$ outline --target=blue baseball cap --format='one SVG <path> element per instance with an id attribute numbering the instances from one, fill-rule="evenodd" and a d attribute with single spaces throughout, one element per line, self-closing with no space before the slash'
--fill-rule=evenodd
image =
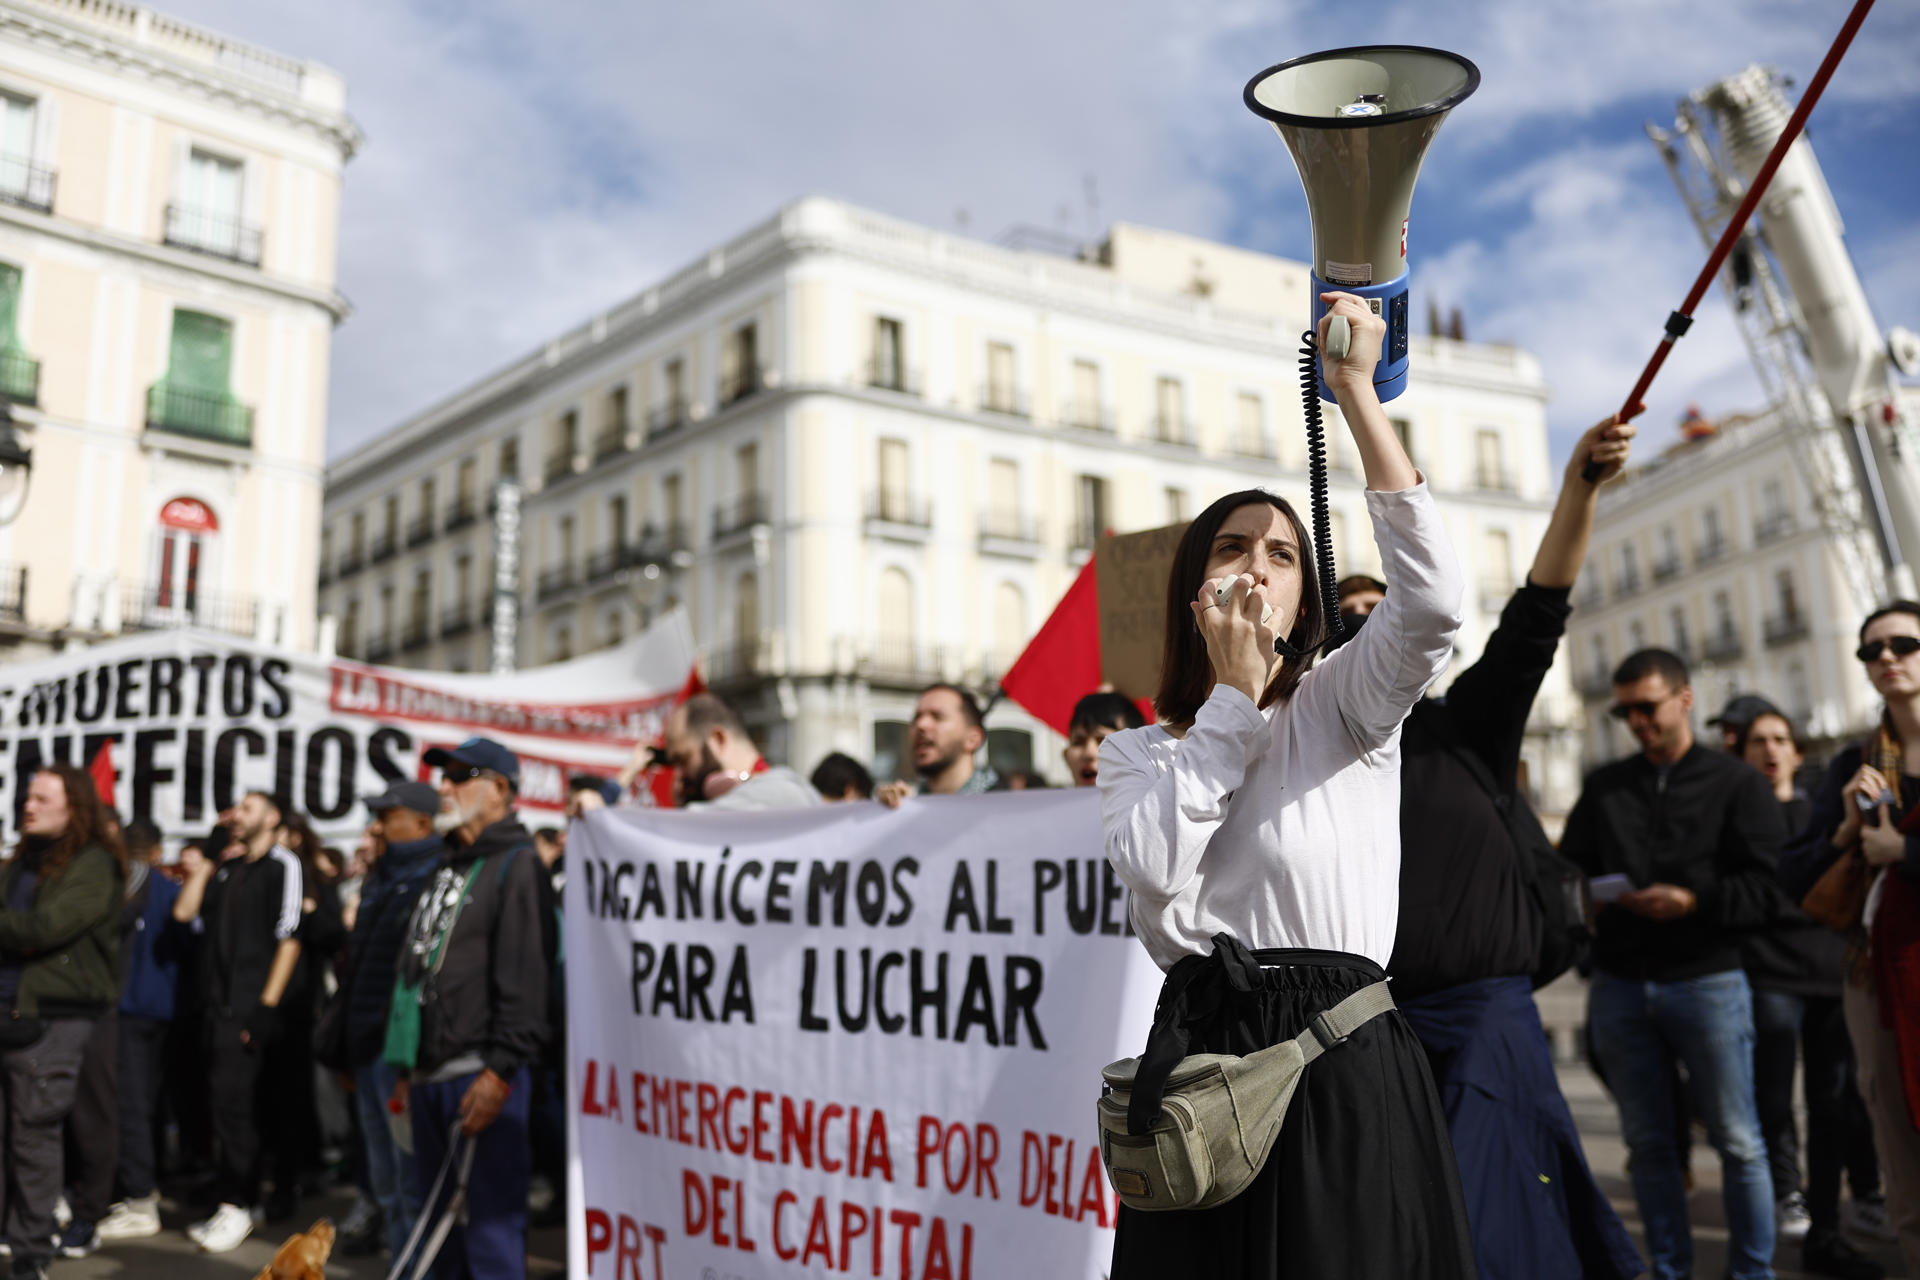
<path id="1" fill-rule="evenodd" d="M 460 764 L 488 770 L 505 777 L 517 791 L 519 769 L 517 757 L 499 742 L 481 737 L 471 737 L 452 749 L 433 748 L 424 753 L 423 760 L 430 766 L 443 769 L 452 764 Z"/>
<path id="2" fill-rule="evenodd" d="M 440 799 L 437 790 L 429 784 L 416 781 L 401 781 L 392 784 L 381 794 L 365 797 L 363 801 L 368 809 L 376 814 L 395 809 L 408 809 L 432 818 L 440 812 Z"/>

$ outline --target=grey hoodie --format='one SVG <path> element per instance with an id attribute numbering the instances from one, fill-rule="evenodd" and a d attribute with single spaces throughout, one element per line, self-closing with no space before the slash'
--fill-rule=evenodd
<path id="1" fill-rule="evenodd" d="M 688 805 L 689 809 L 730 810 L 776 809 L 819 806 L 824 801 L 807 780 L 790 767 L 772 766 L 738 785 L 716 800 Z"/>

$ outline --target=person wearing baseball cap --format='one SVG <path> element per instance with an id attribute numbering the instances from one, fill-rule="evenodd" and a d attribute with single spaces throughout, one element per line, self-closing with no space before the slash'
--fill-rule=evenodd
<path id="1" fill-rule="evenodd" d="M 1707 725 L 1721 729 L 1724 749 L 1737 753 L 1736 746 L 1744 738 L 1749 727 L 1761 716 L 1774 716 L 1786 719 L 1785 713 L 1765 697 L 1754 694 L 1742 694 L 1732 698 L 1718 714 L 1708 719 Z"/>
<path id="2" fill-rule="evenodd" d="M 464 1213 L 441 1248 L 436 1274 L 523 1278 L 528 1189 L 531 1074 L 548 1036 L 548 974 L 557 928 L 542 885 L 545 873 L 531 835 L 513 812 L 520 769 L 516 755 L 495 740 L 474 736 L 452 748 L 430 748 L 422 759 L 440 772 L 438 826 L 446 846 L 410 922 L 394 987 L 395 1005 L 415 1000 L 419 1019 L 399 1018 L 386 1039 L 385 1058 L 401 1073 L 394 1100 L 411 1115 L 418 1186 L 442 1166 L 453 1136 L 475 1143 Z M 448 1211 L 446 1202 L 422 1203 L 420 1212 L 432 1222 Z"/>
<path id="3" fill-rule="evenodd" d="M 363 801 L 371 816 L 367 834 L 380 853 L 367 873 L 349 941 L 345 981 L 346 1057 L 352 1074 L 370 1188 L 379 1213 L 357 1211 L 341 1224 L 342 1250 L 349 1255 L 376 1252 L 383 1241 L 399 1256 L 419 1214 L 412 1155 L 395 1144 L 385 1105 L 396 1084 L 395 1071 L 384 1062 L 382 1051 L 400 953 L 414 907 L 425 885 L 439 867 L 446 840 L 434 829 L 441 807 L 437 789 L 422 781 L 397 781 Z"/>

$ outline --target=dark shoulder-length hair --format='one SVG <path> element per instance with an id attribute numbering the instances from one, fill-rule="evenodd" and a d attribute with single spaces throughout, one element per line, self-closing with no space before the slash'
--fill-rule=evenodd
<path id="1" fill-rule="evenodd" d="M 1203 637 L 1190 607 L 1206 577 L 1206 567 L 1216 535 L 1227 517 L 1242 506 L 1264 504 L 1282 512 L 1293 530 L 1297 544 L 1302 592 L 1293 628 L 1284 639 L 1303 656 L 1288 658 L 1268 683 L 1258 703 L 1264 708 L 1291 694 L 1314 661 L 1319 645 L 1324 641 L 1326 624 L 1311 541 L 1304 523 L 1286 499 L 1262 489 L 1249 489 L 1227 495 L 1213 502 L 1190 523 L 1176 549 L 1168 581 L 1160 683 L 1153 705 L 1162 722 L 1183 727 L 1190 724 L 1210 692 L 1213 676 Z"/>
<path id="2" fill-rule="evenodd" d="M 47 848 L 40 866 L 42 880 L 50 880 L 58 876 L 78 853 L 90 845 L 99 845 L 111 855 L 124 878 L 128 867 L 123 842 L 108 824 L 106 807 L 102 802 L 89 771 L 73 765 L 55 762 L 41 765 L 35 772 L 51 775 L 59 779 L 64 790 L 69 814 L 65 831 Z"/>

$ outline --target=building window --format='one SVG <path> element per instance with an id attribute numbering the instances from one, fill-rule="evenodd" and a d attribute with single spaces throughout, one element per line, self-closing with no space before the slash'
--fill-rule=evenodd
<path id="1" fill-rule="evenodd" d="M 670 534 L 681 526 L 684 520 L 683 495 L 683 479 L 678 473 L 662 478 L 662 508 L 668 530 Z"/>
<path id="2" fill-rule="evenodd" d="M 0 398 L 22 404 L 36 404 L 40 363 L 29 356 L 23 348 L 18 335 L 18 314 L 23 274 L 17 266 L 0 262 Z"/>
<path id="3" fill-rule="evenodd" d="M 903 524 L 912 522 L 912 510 L 908 444 L 904 440 L 882 438 L 878 443 L 878 473 L 879 483 L 873 514 L 880 520 Z"/>
<path id="4" fill-rule="evenodd" d="M 618 609 L 606 614 L 604 622 L 604 648 L 616 648 L 624 641 L 624 616 Z"/>
<path id="5" fill-rule="evenodd" d="M 251 446 L 252 409 L 240 404 L 231 393 L 232 324 L 223 318 L 187 310 L 177 310 L 173 313 L 168 368 L 164 377 L 149 390 L 148 426 L 243 447 Z"/>
<path id="6" fill-rule="evenodd" d="M 1620 592 L 1626 593 L 1638 590 L 1641 584 L 1637 558 L 1637 547 L 1629 542 L 1621 547 L 1621 574 L 1619 586 Z"/>
<path id="7" fill-rule="evenodd" d="M 1719 509 L 1710 506 L 1702 512 L 1702 542 L 1699 552 L 1698 559 L 1703 562 L 1713 561 L 1726 553 L 1726 543 L 1722 532 Z"/>
<path id="8" fill-rule="evenodd" d="M 1107 424 L 1101 393 L 1099 368 L 1092 360 L 1077 359 L 1072 362 L 1071 377 L 1072 397 L 1068 407 L 1067 420 L 1071 426 L 1094 430 L 1106 429 Z"/>
<path id="9" fill-rule="evenodd" d="M 987 764 L 1003 778 L 1016 774 L 1033 773 L 1033 738 L 1031 733 L 1023 729 L 997 728 L 987 730 Z"/>
<path id="10" fill-rule="evenodd" d="M 758 578 L 753 571 L 741 573 L 736 581 L 733 626 L 734 650 L 731 667 L 736 674 L 753 675 L 758 669 L 760 623 Z"/>
<path id="11" fill-rule="evenodd" d="M 552 450 L 549 456 L 546 477 L 549 483 L 574 473 L 580 451 L 579 428 L 579 416 L 577 410 L 570 409 L 561 414 L 555 425 Z"/>
<path id="12" fill-rule="evenodd" d="M 1669 613 L 1670 632 L 1673 651 L 1684 659 L 1689 660 L 1690 638 L 1689 629 L 1685 610 L 1681 607 L 1673 607 Z"/>
<path id="13" fill-rule="evenodd" d="M 988 664 L 997 675 L 1006 672 L 1024 648 L 1027 640 L 1026 604 L 1024 594 L 1017 584 L 1002 581 L 995 589 L 993 619 L 993 641 Z"/>
<path id="14" fill-rule="evenodd" d="M 169 244 L 254 265 L 260 262 L 260 230 L 242 223 L 243 168 L 239 161 L 196 148 L 190 151 L 177 202 L 168 207 L 163 239 Z"/>
<path id="15" fill-rule="evenodd" d="M 347 599 L 339 625 L 336 649 L 341 655 L 350 657 L 354 656 L 359 647 L 359 636 L 360 612 L 358 598 Z"/>
<path id="16" fill-rule="evenodd" d="M 416 572 L 410 604 L 408 625 L 405 638 L 407 647 L 412 648 L 426 644 L 430 637 L 431 579 L 430 572 L 424 569 Z"/>
<path id="17" fill-rule="evenodd" d="M 721 390 L 720 401 L 722 405 L 731 404 L 752 395 L 761 388 L 761 373 L 757 345 L 757 325 L 749 322 L 736 327 L 722 349 Z"/>
<path id="18" fill-rule="evenodd" d="M 461 554 L 454 560 L 454 577 L 455 609 L 463 619 L 472 605 L 472 556 L 468 554 Z"/>
<path id="19" fill-rule="evenodd" d="M 921 669 L 918 660 L 917 633 L 913 583 L 905 571 L 897 567 L 889 567 L 881 572 L 878 586 L 876 628 L 876 657 L 884 668 L 895 673 L 917 675 Z"/>
<path id="20" fill-rule="evenodd" d="M 1167 487 L 1164 491 L 1168 524 L 1184 524 L 1190 519 L 1189 498 L 1186 490 L 1176 487 Z"/>
<path id="21" fill-rule="evenodd" d="M 502 442 L 499 452 L 499 478 L 505 480 L 519 480 L 519 460 L 518 437 L 512 437 Z"/>
<path id="22" fill-rule="evenodd" d="M 1092 550 L 1100 537 L 1109 526 L 1108 483 L 1105 478 L 1091 475 L 1076 476 L 1075 495 L 1075 512 L 1071 546 L 1078 550 Z"/>
<path id="23" fill-rule="evenodd" d="M 1247 457 L 1269 457 L 1264 422 L 1264 409 L 1261 397 L 1256 394 L 1242 392 L 1236 396 L 1236 451 Z"/>
<path id="24" fill-rule="evenodd" d="M 872 363 L 869 373 L 870 384 L 876 387 L 898 391 L 906 389 L 901 320 L 888 317 L 876 317 L 874 322 Z"/>
<path id="25" fill-rule="evenodd" d="M 616 494 L 609 498 L 607 506 L 608 540 L 609 546 L 617 550 L 624 547 L 627 543 L 628 516 L 627 511 L 628 505 L 626 495 Z"/>
<path id="26" fill-rule="evenodd" d="M 987 508 L 983 515 L 983 531 L 987 536 L 1010 540 L 1022 540 L 1030 537 L 1024 518 L 1019 466 L 1016 460 L 995 457 L 989 463 Z"/>
<path id="27" fill-rule="evenodd" d="M 1713 595 L 1716 637 L 1723 641 L 1731 641 L 1738 634 L 1729 594 L 1725 591 L 1716 591 Z"/>
<path id="28" fill-rule="evenodd" d="M 1390 418 L 1390 424 L 1403 450 L 1410 461 L 1414 461 L 1415 455 L 1412 436 L 1413 432 L 1413 424 L 1409 418 Z"/>
<path id="29" fill-rule="evenodd" d="M 45 212 L 51 212 L 53 197 L 53 173 L 35 164 L 39 120 L 38 103 L 32 99 L 9 94 L 0 94 L 0 200 Z"/>
<path id="30" fill-rule="evenodd" d="M 1646 648 L 1646 638 L 1644 626 L 1641 620 L 1636 618 L 1629 621 L 1628 628 L 1629 649 L 1636 652 Z"/>
<path id="31" fill-rule="evenodd" d="M 876 720 L 873 725 L 871 758 L 873 775 L 876 781 L 896 780 L 905 774 L 907 762 L 905 750 L 909 727 L 904 721 Z"/>
<path id="32" fill-rule="evenodd" d="M 1488 429 L 1476 430 L 1476 486 L 1482 490 L 1504 491 L 1514 488 L 1505 470 L 1501 437 L 1499 431 Z"/>
<path id="33" fill-rule="evenodd" d="M 989 411 L 1006 414 L 1017 414 L 1021 412 L 1019 401 L 1015 367 L 1015 354 L 1012 345 L 1002 342 L 992 342 L 987 345 L 987 382 L 984 391 L 984 407 Z"/>
<path id="34" fill-rule="evenodd" d="M 213 511 L 197 499 L 182 497 L 170 500 L 161 508 L 159 545 L 151 599 L 142 602 L 141 614 L 153 608 L 186 621 L 198 618 L 203 603 L 201 592 L 209 545 L 220 529 Z"/>
<path id="35" fill-rule="evenodd" d="M 350 518 L 350 529 L 348 557 L 356 568 L 363 561 L 365 552 L 365 518 L 363 512 L 355 511 Z"/>
<path id="36" fill-rule="evenodd" d="M 408 541 L 410 546 L 419 544 L 432 537 L 436 512 L 437 492 L 436 480 L 428 476 L 419 483 L 419 513 L 409 529 Z"/>
<path id="37" fill-rule="evenodd" d="M 667 360 L 663 370 L 663 404 L 673 422 L 677 422 L 684 418 L 687 408 L 685 362 L 680 356 Z"/>
<path id="38" fill-rule="evenodd" d="M 1183 385 L 1178 378 L 1162 376 L 1156 379 L 1156 387 L 1154 432 L 1155 438 L 1163 442 L 1179 444 L 1189 443 Z"/>
<path id="39" fill-rule="evenodd" d="M 573 656 L 572 630 L 569 626 L 563 625 L 556 628 L 553 634 L 553 641 L 551 657 L 556 663 L 570 660 Z"/>
<path id="40" fill-rule="evenodd" d="M 1483 535 L 1484 568 L 1483 573 L 1483 590 L 1486 595 L 1499 598 L 1501 602 L 1514 591 L 1514 578 L 1510 534 L 1504 530 L 1486 530 Z"/>

